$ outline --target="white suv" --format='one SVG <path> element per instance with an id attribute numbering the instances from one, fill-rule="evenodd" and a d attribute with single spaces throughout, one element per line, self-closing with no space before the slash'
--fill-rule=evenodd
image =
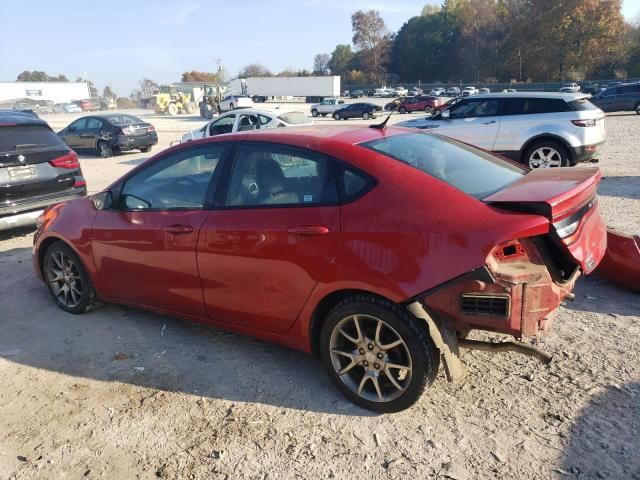
<path id="1" fill-rule="evenodd" d="M 395 125 L 423 129 L 431 129 L 435 133 L 454 138 L 487 150 L 503 154 L 532 168 L 572 166 L 579 162 L 596 161 L 597 149 L 606 140 L 605 114 L 589 101 L 587 95 L 578 93 L 562 93 L 520 92 L 516 93 L 499 93 L 467 97 L 435 116 L 401 122 Z"/>

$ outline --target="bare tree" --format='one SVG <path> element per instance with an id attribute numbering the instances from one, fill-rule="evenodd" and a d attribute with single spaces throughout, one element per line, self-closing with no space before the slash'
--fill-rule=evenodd
<path id="1" fill-rule="evenodd" d="M 272 72 L 264 66 L 258 63 L 255 63 L 244 66 L 240 71 L 238 77 L 242 78 L 253 77 L 258 77 L 273 76 Z"/>
<path id="2" fill-rule="evenodd" d="M 331 59 L 331 55 L 325 53 L 323 54 L 319 54 L 315 55 L 314 60 L 313 74 L 317 75 L 325 75 L 327 70 L 330 68 L 328 66 Z"/>

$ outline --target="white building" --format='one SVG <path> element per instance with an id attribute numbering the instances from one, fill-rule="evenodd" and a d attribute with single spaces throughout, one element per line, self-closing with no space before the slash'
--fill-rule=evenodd
<path id="1" fill-rule="evenodd" d="M 27 99 L 34 101 L 51 101 L 55 103 L 63 103 L 90 98 L 90 92 L 87 82 L 0 82 L 0 104 L 8 103 Z"/>

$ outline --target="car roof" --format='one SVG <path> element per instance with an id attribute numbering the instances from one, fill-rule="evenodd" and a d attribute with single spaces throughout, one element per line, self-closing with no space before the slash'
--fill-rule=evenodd
<path id="1" fill-rule="evenodd" d="M 466 97 L 471 99 L 482 98 L 558 98 L 563 99 L 566 101 L 571 101 L 589 97 L 589 95 L 579 92 L 538 92 L 532 91 L 530 92 L 510 92 L 506 93 L 500 92 L 475 95 L 471 97 Z"/>
<path id="2" fill-rule="evenodd" d="M 254 114 L 260 114 L 272 116 L 276 116 L 283 113 L 289 113 L 293 110 L 284 110 L 278 111 L 262 109 L 250 108 L 238 108 L 231 111 L 223 113 L 219 117 L 212 119 L 216 120 L 219 118 L 227 116 L 234 114 L 247 114 L 245 113 Z"/>
<path id="3" fill-rule="evenodd" d="M 43 120 L 30 114 L 14 110 L 0 110 L 0 126 L 15 125 L 35 125 L 48 126 L 48 124 Z"/>

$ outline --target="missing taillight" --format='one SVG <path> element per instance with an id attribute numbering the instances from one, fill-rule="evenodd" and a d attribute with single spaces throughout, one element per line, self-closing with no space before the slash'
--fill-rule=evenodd
<path id="1" fill-rule="evenodd" d="M 524 256 L 526 256 L 526 252 L 520 243 L 516 239 L 516 241 L 509 242 L 498 246 L 493 250 L 493 256 L 499 261 L 506 261 Z"/>
<path id="2" fill-rule="evenodd" d="M 74 169 L 80 169 L 80 164 L 77 157 L 76 153 L 72 151 L 65 155 L 54 159 L 49 162 L 52 166 L 57 168 Z"/>
<path id="3" fill-rule="evenodd" d="M 155 127 L 153 125 L 149 125 L 147 128 L 146 132 L 149 133 L 155 131 Z"/>

